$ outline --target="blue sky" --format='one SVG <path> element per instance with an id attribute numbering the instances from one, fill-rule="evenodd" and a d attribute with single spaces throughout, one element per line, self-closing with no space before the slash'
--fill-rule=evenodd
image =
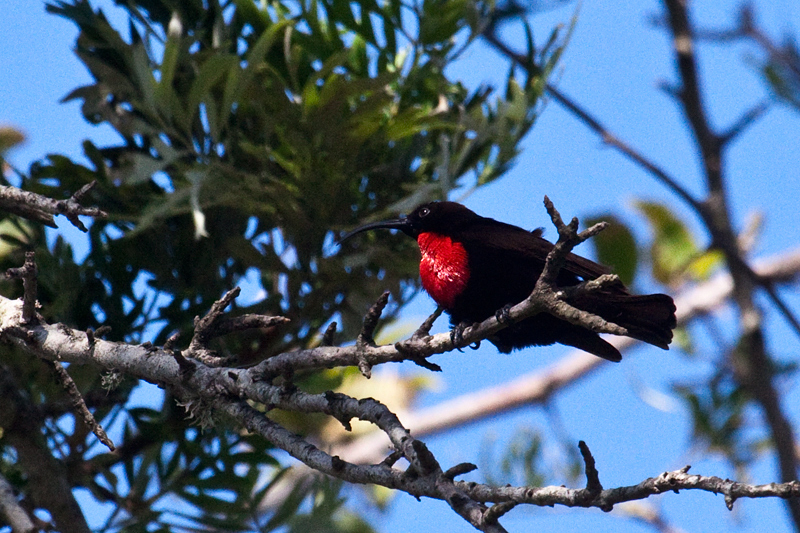
<path id="1" fill-rule="evenodd" d="M 699 160 L 676 103 L 658 86 L 676 81 L 668 37 L 649 20 L 662 11 L 660 3 L 631 1 L 583 3 L 575 32 L 554 79 L 559 88 L 589 110 L 618 135 L 655 161 L 697 196 L 704 192 Z M 670 385 L 706 375 L 712 355 L 703 328 L 694 328 L 702 355 L 692 361 L 677 350 L 665 352 L 647 347 L 636 348 L 619 365 L 605 364 L 601 370 L 564 391 L 553 401 L 571 441 L 586 440 L 595 455 L 603 484 L 608 487 L 638 483 L 645 478 L 692 463 L 692 472 L 731 478 L 734 474 L 723 462 L 690 447 L 691 420 L 683 408 L 665 412 L 647 405 L 637 393 L 638 385 L 670 395 Z M 547 193 L 565 217 L 613 212 L 633 226 L 643 243 L 649 238 L 644 221 L 631 206 L 635 198 L 668 202 L 695 231 L 701 244 L 707 240 L 698 219 L 666 189 L 610 148 L 554 102 L 550 102 L 525 141 L 517 164 L 506 177 L 468 197 L 464 203 L 481 214 L 529 228 L 545 226 L 550 237 L 554 236 L 541 202 Z M 77 31 L 68 22 L 45 13 L 42 2 L 5 2 L 0 42 L 4 83 L 0 85 L 0 123 L 22 128 L 28 142 L 11 154 L 11 161 L 22 169 L 51 151 L 79 158 L 82 139 L 89 137 L 101 143 L 114 141 L 107 128 L 90 126 L 82 120 L 77 102 L 62 105 L 57 102 L 76 86 L 89 82 L 89 76 L 71 52 Z M 800 245 L 797 211 L 800 194 L 800 113 L 777 105 L 730 147 L 727 162 L 730 206 L 739 229 L 753 211 L 765 214 L 764 228 L 752 255 L 767 256 Z M 751 63 L 758 51 L 748 45 L 722 46 L 705 43 L 699 47 L 701 78 L 713 127 L 723 130 L 767 94 Z M 568 351 L 561 347 L 538 348 L 501 356 L 490 344 L 479 350 L 443 355 L 435 361 L 443 367 L 437 389 L 422 395 L 422 405 L 433 405 L 455 396 L 500 383 L 551 364 Z M 721 497 L 703 493 L 681 493 L 650 499 L 672 524 L 688 532 L 791 531 L 781 503 L 775 500 L 738 501 L 734 513 L 727 512 Z M 463 461 L 480 462 L 481 452 L 492 437 L 502 446 L 519 427 L 547 428 L 547 419 L 538 408 L 531 407 L 425 440 L 445 467 Z M 586 510 L 516 508 L 502 522 L 511 531 L 645 532 L 654 530 L 615 513 Z M 442 502 L 416 499 L 399 494 L 386 515 L 371 514 L 380 530 L 389 532 L 474 531 Z M 449 73 L 473 87 L 482 82 L 500 84 L 508 68 L 488 47 L 480 46 L 470 50 Z M 777 38 L 785 32 L 800 37 L 800 4 L 792 0 L 754 1 L 757 22 Z M 768 323 L 768 346 L 781 360 L 798 360 L 800 343 L 762 297 Z M 705 0 L 693 3 L 694 22 L 701 27 L 727 27 L 735 22 L 738 2 Z M 538 39 L 546 37 L 554 24 L 569 22 L 574 4 L 536 16 L 533 21 Z M 781 382 L 784 405 L 796 426 L 800 428 L 800 402 L 795 381 Z M 752 471 L 752 481 L 762 483 L 778 480 L 773 459 L 767 456 Z M 404 315 L 410 322 L 426 316 L 435 305 L 424 295 L 416 300 Z M 732 341 L 733 312 L 722 310 L 717 321 L 727 341 Z M 800 313 L 797 289 L 782 291 L 793 309 Z M 61 228 L 76 238 L 69 225 L 59 221 Z M 403 365 L 401 372 L 419 372 L 416 367 Z M 643 282 L 641 290 L 664 290 Z M 509 40 L 520 37 L 509 29 Z"/>

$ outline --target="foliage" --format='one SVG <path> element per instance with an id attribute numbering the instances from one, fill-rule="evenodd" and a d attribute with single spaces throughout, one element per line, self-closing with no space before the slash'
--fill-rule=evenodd
<path id="1" fill-rule="evenodd" d="M 46 319 L 80 328 L 111 327 L 109 338 L 163 344 L 173 332 L 190 333 L 194 318 L 205 313 L 224 292 L 243 282 L 251 287 L 249 299 L 238 302 L 233 312 L 284 315 L 292 321 L 286 326 L 218 341 L 217 351 L 237 363 L 250 364 L 279 352 L 320 342 L 320 330 L 335 319 L 341 338 L 355 338 L 366 308 L 388 288 L 397 300 L 387 313 L 390 318 L 418 290 L 413 244 L 391 237 L 336 249 L 336 234 L 370 216 L 404 211 L 423 201 L 445 197 L 454 189 L 468 190 L 494 181 L 513 163 L 519 141 L 534 124 L 545 77 L 561 51 L 556 32 L 548 47 L 536 53 L 541 77 L 519 78 L 510 68 L 505 89 L 497 94 L 486 86 L 472 92 L 446 75 L 447 66 L 472 45 L 487 13 L 476 3 L 423 1 L 419 3 L 326 0 L 296 2 L 116 0 L 128 23 L 122 30 L 87 0 L 55 1 L 46 9 L 75 23 L 80 30 L 75 52 L 95 80 L 65 96 L 65 101 L 80 100 L 85 120 L 113 128 L 120 142 L 109 146 L 83 145 L 87 164 L 53 153 L 21 175 L 24 189 L 63 199 L 94 179 L 99 184 L 85 201 L 111 214 L 90 226 L 87 259 L 76 264 L 71 246 L 59 238 L 48 248 L 42 229 L 9 217 L 2 220 L 4 267 L 20 265 L 24 249 L 36 249 L 42 309 Z M 4 346 L 3 371 L 44 415 L 38 423 L 65 463 L 82 467 L 69 478 L 74 487 L 85 487 L 96 501 L 115 506 L 104 530 L 184 529 L 267 530 L 288 526 L 290 530 L 363 531 L 369 529 L 341 509 L 337 486 L 298 488 L 265 518 L 259 504 L 284 472 L 269 443 L 234 431 L 198 431 L 168 396 L 160 410 L 124 407 L 136 385 L 135 380 L 96 376 L 88 369 L 69 369 L 103 426 L 123 428 L 119 452 L 100 453 L 81 422 L 67 423 L 64 394 L 44 368 Z M 340 385 L 346 376 L 332 372 L 295 378 L 300 385 L 322 390 Z M 22 484 L 24 475 L 5 459 L 1 469 Z M 21 288 L 3 282 L 3 295 L 17 297 Z M 305 434 L 324 430 L 320 422 L 303 427 Z M 310 510 L 305 503 L 310 490 L 316 495 Z M 108 394 L 103 384 L 116 384 Z"/>

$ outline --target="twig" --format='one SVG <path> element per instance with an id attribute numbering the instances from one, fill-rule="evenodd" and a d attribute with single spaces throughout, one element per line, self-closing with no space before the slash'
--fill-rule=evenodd
<path id="1" fill-rule="evenodd" d="M 35 261 L 35 252 L 31 251 L 25 253 L 25 261 L 23 267 L 11 268 L 6 271 L 6 277 L 10 279 L 16 279 L 21 278 L 23 282 L 22 324 L 30 324 L 35 322 L 37 318 L 36 313 L 37 287 L 37 267 Z"/>
<path id="2" fill-rule="evenodd" d="M 172 356 L 176 362 L 184 379 L 188 379 L 194 372 L 197 368 L 196 363 L 186 358 L 180 350 L 174 348 L 175 345 L 180 336 L 180 332 L 177 332 L 168 337 L 163 346 L 163 351 Z M 145 348 L 149 357 L 151 351 L 147 348 Z"/>
<path id="3" fill-rule="evenodd" d="M 0 209 L 9 212 L 27 219 L 36 221 L 50 227 L 57 228 L 53 215 L 61 214 L 67 217 L 69 221 L 83 232 L 89 231 L 78 217 L 82 215 L 97 218 L 107 218 L 107 213 L 97 208 L 80 206 L 80 201 L 97 182 L 93 181 L 83 187 L 67 200 L 55 200 L 39 194 L 9 186 L 0 186 Z"/>
<path id="4" fill-rule="evenodd" d="M 357 343 L 363 345 L 375 345 L 373 335 L 383 310 L 386 306 L 390 295 L 390 291 L 385 291 L 378 299 L 374 305 L 370 308 L 364 318 L 362 328 L 357 340 Z"/>
<path id="5" fill-rule="evenodd" d="M 769 108 L 771 104 L 769 100 L 764 100 L 755 106 L 746 113 L 726 131 L 720 135 L 720 141 L 723 145 L 727 145 L 734 140 L 750 126 L 763 116 Z"/>
<path id="6" fill-rule="evenodd" d="M 597 471 L 595 461 L 586 443 L 582 439 L 579 443 L 579 449 L 585 465 L 585 472 L 587 480 L 586 490 L 593 495 L 599 494 L 603 489 L 602 485 L 599 479 L 599 472 Z"/>
<path id="7" fill-rule="evenodd" d="M 163 350 L 166 352 L 170 352 L 173 351 L 174 346 L 177 341 L 180 337 L 180 332 L 176 332 L 168 337 L 163 346 Z"/>
<path id="8" fill-rule="evenodd" d="M 491 523 L 495 523 L 504 515 L 510 511 L 519 504 L 515 502 L 503 502 L 495 504 L 488 508 L 484 514 L 484 518 L 486 522 Z"/>
<path id="9" fill-rule="evenodd" d="M 463 475 L 470 472 L 477 470 L 477 466 L 471 463 L 461 463 L 449 468 L 445 473 L 444 471 L 444 476 L 452 480 L 459 476 Z"/>
<path id="10" fill-rule="evenodd" d="M 215 327 L 222 316 L 225 310 L 235 299 L 241 293 L 240 287 L 236 287 L 229 291 L 219 300 L 213 303 L 211 308 L 203 318 L 195 317 L 194 322 L 194 334 L 189 347 L 191 351 L 199 350 L 208 348 L 208 342 L 215 337 L 219 335 Z"/>
<path id="11" fill-rule="evenodd" d="M 435 322 L 444 312 L 444 308 L 440 306 L 437 306 L 437 309 L 430 315 L 425 319 L 412 336 L 412 338 L 417 339 L 422 339 L 429 336 L 431 328 Z"/>
<path id="12" fill-rule="evenodd" d="M 368 361 L 366 357 L 361 356 L 363 350 L 368 347 L 375 346 L 375 342 L 373 336 L 381 315 L 388 302 L 390 292 L 386 290 L 370 308 L 364 318 L 361 331 L 356 341 L 356 345 L 359 350 L 359 354 L 358 367 L 363 376 L 369 379 L 371 375 L 372 364 Z"/>
<path id="13" fill-rule="evenodd" d="M 84 422 L 89 428 L 108 449 L 114 452 L 115 448 L 113 443 L 106 433 L 89 410 L 81 394 L 73 380 L 61 363 L 57 361 L 53 361 L 52 366 L 60 382 L 68 394 L 75 413 L 80 415 Z"/>
<path id="14" fill-rule="evenodd" d="M 628 334 L 627 329 L 605 320 L 598 316 L 569 305 L 564 299 L 567 293 L 557 287 L 556 280 L 561 269 L 566 262 L 567 257 L 574 247 L 595 235 L 607 227 L 606 223 L 599 223 L 579 233 L 577 232 L 578 224 L 577 218 L 573 218 L 568 225 L 564 224 L 561 216 L 547 196 L 545 196 L 544 203 L 553 223 L 558 230 L 559 238 L 552 250 L 548 253 L 543 270 L 531 294 L 524 303 L 547 312 L 557 317 L 595 332 L 624 336 Z M 569 294 L 573 295 L 582 290 L 593 290 L 609 281 L 605 278 L 595 285 L 569 287 Z M 508 316 L 514 321 L 518 320 L 510 311 Z"/>
<path id="15" fill-rule="evenodd" d="M 231 304 L 240 293 L 240 288 L 236 287 L 228 292 L 219 300 L 214 303 L 208 313 L 201 318 L 195 316 L 194 325 L 194 333 L 188 349 L 187 354 L 207 364 L 218 366 L 223 359 L 208 355 L 210 341 L 215 338 L 235 332 L 256 329 L 268 328 L 289 322 L 288 318 L 283 317 L 252 314 L 247 314 L 234 317 L 224 317 L 224 311 Z"/>
<path id="16" fill-rule="evenodd" d="M 417 365 L 432 371 L 441 372 L 442 368 L 438 365 L 429 361 L 425 356 L 414 349 L 409 347 L 418 342 L 423 342 L 430 337 L 430 330 L 436 320 L 440 317 L 444 310 L 440 305 L 434 312 L 428 316 L 413 334 L 410 339 L 411 345 L 400 341 L 394 345 L 400 351 L 405 351 L 408 355 L 409 359 Z"/>
<path id="17" fill-rule="evenodd" d="M 181 372 L 184 376 L 188 376 L 196 370 L 196 364 L 192 361 L 183 356 L 182 351 L 175 349 L 170 351 L 171 354 L 180 368 Z"/>
<path id="18" fill-rule="evenodd" d="M 327 327 L 322 337 L 321 344 L 323 346 L 334 346 L 334 339 L 337 327 L 337 322 L 333 321 Z"/>
<path id="19" fill-rule="evenodd" d="M 549 95 L 571 112 L 592 130 L 599 134 L 604 144 L 612 147 L 643 168 L 689 205 L 697 209 L 701 203 L 663 169 L 618 137 L 610 130 L 603 125 L 587 111 L 580 106 L 551 84 L 547 84 L 546 89 Z"/>

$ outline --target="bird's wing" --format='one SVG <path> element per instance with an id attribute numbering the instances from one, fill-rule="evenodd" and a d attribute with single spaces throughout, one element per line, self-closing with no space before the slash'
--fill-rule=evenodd
<path id="1" fill-rule="evenodd" d="M 509 257 L 525 258 L 529 261 L 539 262 L 543 265 L 548 254 L 553 249 L 553 244 L 541 237 L 543 232 L 541 228 L 531 231 L 485 217 L 480 223 L 473 223 L 459 232 L 459 238 L 463 240 L 465 245 L 479 248 L 484 247 L 491 253 L 499 254 Z M 610 268 L 572 253 L 567 256 L 563 270 L 583 279 L 594 279 L 604 274 L 610 273 Z"/>

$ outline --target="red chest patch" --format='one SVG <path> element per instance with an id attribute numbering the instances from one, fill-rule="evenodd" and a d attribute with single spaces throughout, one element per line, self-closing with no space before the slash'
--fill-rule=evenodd
<path id="1" fill-rule="evenodd" d="M 466 287 L 470 275 L 468 263 L 467 253 L 463 245 L 445 236 L 430 232 L 420 233 L 417 238 L 422 256 L 420 263 L 420 275 L 423 287 L 437 303 L 447 309 L 452 308 L 456 298 Z"/>

